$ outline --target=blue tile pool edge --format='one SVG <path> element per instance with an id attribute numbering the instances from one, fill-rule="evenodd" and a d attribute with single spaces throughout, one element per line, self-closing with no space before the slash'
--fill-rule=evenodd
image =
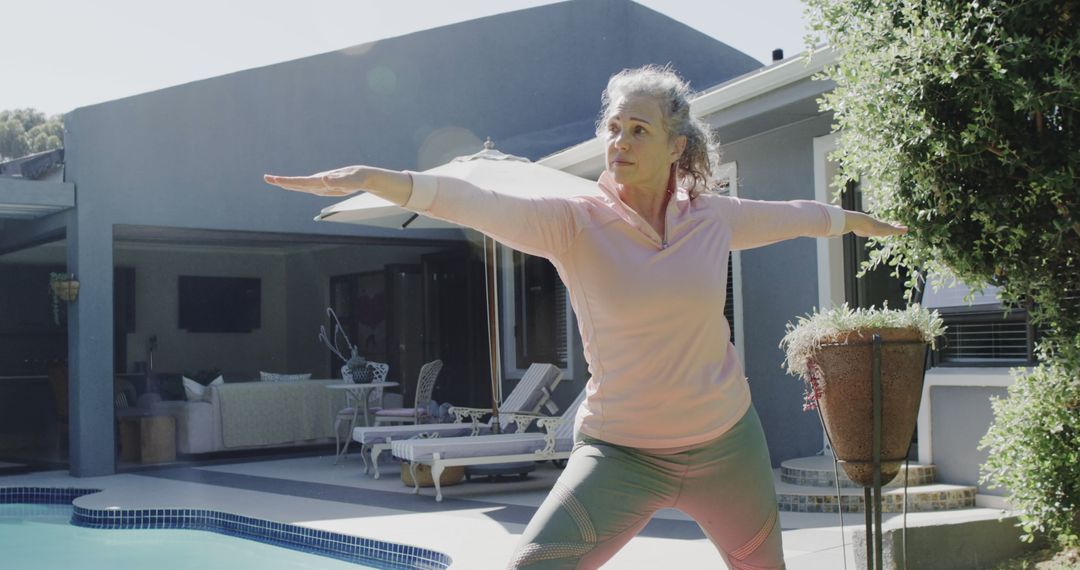
<path id="1" fill-rule="evenodd" d="M 450 566 L 451 558 L 445 554 L 427 549 L 337 533 L 206 509 L 123 509 L 117 508 L 95 509 L 73 506 L 72 525 L 98 529 L 177 529 L 209 531 L 277 546 L 352 562 L 371 564 L 389 564 L 420 570 L 444 570 Z M 26 503 L 37 504 L 71 504 L 76 498 L 101 491 L 101 489 L 32 487 L 0 487 L 0 504 Z"/>

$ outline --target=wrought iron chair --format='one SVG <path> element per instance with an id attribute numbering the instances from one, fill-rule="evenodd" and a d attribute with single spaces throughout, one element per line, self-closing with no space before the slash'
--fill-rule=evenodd
<path id="1" fill-rule="evenodd" d="M 410 408 L 394 408 L 378 410 L 375 414 L 375 425 L 398 424 L 415 424 L 426 423 L 428 419 L 427 409 L 436 380 L 443 365 L 442 360 L 435 360 L 423 365 L 420 370 L 416 388 L 414 406 Z"/>

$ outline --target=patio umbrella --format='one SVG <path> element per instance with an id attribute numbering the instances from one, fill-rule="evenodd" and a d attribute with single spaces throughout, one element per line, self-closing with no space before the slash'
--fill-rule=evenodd
<path id="1" fill-rule="evenodd" d="M 526 197 L 547 196 L 570 197 L 588 195 L 598 196 L 602 194 L 593 181 L 534 163 L 525 158 L 505 154 L 495 149 L 489 138 L 483 150 L 473 155 L 458 157 L 442 165 L 423 172 L 462 179 L 479 187 L 504 194 Z M 372 194 L 363 193 L 323 209 L 314 220 L 350 223 L 380 227 L 445 228 L 461 227 L 451 223 L 420 216 Z M 497 268 L 497 243 L 484 234 L 485 286 L 491 371 L 492 411 L 497 420 L 498 407 L 501 402 L 501 363 L 499 346 Z"/>

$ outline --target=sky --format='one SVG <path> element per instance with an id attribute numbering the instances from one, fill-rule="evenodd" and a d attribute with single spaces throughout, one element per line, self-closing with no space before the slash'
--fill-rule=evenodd
<path id="1" fill-rule="evenodd" d="M 553 3 L 549 0 L 261 0 L 192 0 L 166 2 L 149 0 L 1 0 L 0 17 L 4 22 L 0 40 L 3 73 L 0 77 L 0 110 L 31 107 L 50 115 L 84 106 L 251 68 L 268 65 L 475 18 Z M 767 64 L 774 48 L 782 48 L 787 56 L 804 51 L 805 21 L 801 0 L 636 0 L 640 3 L 713 37 Z"/>

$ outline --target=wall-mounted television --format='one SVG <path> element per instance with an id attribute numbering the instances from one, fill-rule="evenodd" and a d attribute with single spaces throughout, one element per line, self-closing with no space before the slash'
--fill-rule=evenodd
<path id="1" fill-rule="evenodd" d="M 180 275 L 178 279 L 178 327 L 193 332 L 248 332 L 261 326 L 261 278 L 189 276 Z"/>

